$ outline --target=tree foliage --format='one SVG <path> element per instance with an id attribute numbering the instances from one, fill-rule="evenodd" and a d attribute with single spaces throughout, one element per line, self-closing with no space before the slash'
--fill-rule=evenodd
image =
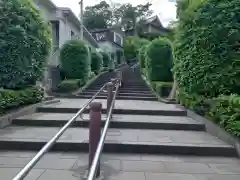
<path id="1" fill-rule="evenodd" d="M 215 97 L 221 94 L 240 93 L 240 65 L 239 61 L 240 45 L 239 46 L 240 38 L 240 24 L 239 20 L 240 14 L 240 1 L 236 0 L 220 1 L 214 0 L 196 1 L 184 0 L 186 4 L 183 9 L 179 9 L 179 24 L 176 36 L 177 43 L 176 44 L 176 58 L 174 71 L 175 71 L 178 84 L 186 92 L 190 94 L 195 93 L 211 97 Z"/>
<path id="2" fill-rule="evenodd" d="M 90 71 L 90 66 L 89 51 L 87 46 L 84 42 L 77 40 L 71 40 L 67 42 L 66 42 L 61 49 L 60 53 L 60 57 L 62 69 L 65 74 L 67 79 L 79 79 L 83 82 L 87 82 L 86 81 L 88 78 Z"/>
<path id="3" fill-rule="evenodd" d="M 150 3 L 142 4 L 135 6 L 129 3 L 119 4 L 121 3 L 115 3 L 110 6 L 106 1 L 101 1 L 100 3 L 93 6 L 90 6 L 86 7 L 84 14 L 84 22 L 85 26 L 89 29 L 98 29 L 110 27 L 115 26 L 123 27 L 124 29 L 128 29 L 135 28 L 138 21 L 144 19 L 152 14 L 152 12 L 150 9 L 151 5 Z"/>
<path id="4" fill-rule="evenodd" d="M 106 28 L 110 26 L 111 26 L 112 14 L 110 7 L 110 5 L 105 1 L 101 1 L 100 3 L 93 6 L 87 6 L 85 9 L 83 17 L 84 23 L 87 29 L 97 29 Z"/>
<path id="5" fill-rule="evenodd" d="M 146 56 L 146 62 L 145 66 L 147 74 L 148 79 L 151 81 L 156 81 L 171 82 L 173 78 L 171 70 L 172 68 L 173 55 L 171 42 L 166 38 L 160 38 L 152 41 L 152 43 L 147 47 Z"/>
<path id="6" fill-rule="evenodd" d="M 48 55 L 51 48 L 51 34 L 50 27 L 43 20 L 40 15 L 39 10 L 35 8 L 35 7 L 30 0 L 0 0 L 0 12 L 1 16 L 0 21 L 0 87 L 8 88 L 13 89 L 20 89 L 25 87 L 29 85 L 35 84 L 36 80 L 42 77 L 45 64 L 46 56 Z"/>

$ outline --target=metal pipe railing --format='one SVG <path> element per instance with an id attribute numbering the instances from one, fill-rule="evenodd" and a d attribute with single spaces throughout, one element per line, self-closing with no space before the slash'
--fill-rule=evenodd
<path id="1" fill-rule="evenodd" d="M 67 129 L 78 117 L 78 116 L 82 114 L 86 108 L 97 96 L 106 86 L 106 84 L 104 84 L 104 85 L 89 101 L 83 105 L 83 107 L 77 112 L 75 116 L 70 119 L 59 131 L 44 147 L 40 150 L 26 166 L 15 176 L 13 180 L 23 180 L 31 170 L 38 162 L 42 157 L 44 154 L 48 152 L 48 151 L 56 142 Z"/>
<path id="2" fill-rule="evenodd" d="M 117 82 L 116 90 L 113 97 L 109 111 L 107 115 L 107 117 L 104 128 L 102 132 L 102 134 L 97 147 L 96 152 L 93 159 L 91 167 L 90 167 L 88 176 L 87 180 L 94 180 L 94 179 L 96 176 L 96 172 L 100 158 L 101 153 L 104 145 L 104 143 L 107 133 L 111 118 L 112 113 L 114 106 L 115 101 L 119 87 L 119 82 Z"/>

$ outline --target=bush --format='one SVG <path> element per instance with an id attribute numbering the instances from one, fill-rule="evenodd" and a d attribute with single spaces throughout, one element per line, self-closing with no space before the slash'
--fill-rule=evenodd
<path id="1" fill-rule="evenodd" d="M 100 52 L 102 56 L 103 63 L 103 67 L 107 67 L 108 69 L 110 59 L 109 55 L 105 52 Z"/>
<path id="2" fill-rule="evenodd" d="M 1 18 L 0 27 L 1 31 L 0 36 L 0 62 L 1 66 L 0 71 L 0 87 L 11 89 L 20 89 L 30 85 L 35 84 L 37 80 L 43 76 L 43 72 L 45 64 L 46 56 L 48 55 L 51 48 L 51 33 L 50 26 L 45 23 L 41 17 L 38 9 L 34 6 L 30 0 L 9 0 L 7 1 L 0 1 L 0 10 Z"/>
<path id="3" fill-rule="evenodd" d="M 160 38 L 152 41 L 152 43 L 147 47 L 146 56 L 146 62 L 145 67 L 147 72 L 147 76 L 150 81 L 157 81 L 170 82 L 173 80 L 173 76 L 171 71 L 172 65 L 172 61 L 173 59 L 171 42 L 168 39 L 164 38 Z"/>
<path id="4" fill-rule="evenodd" d="M 84 85 L 80 82 L 82 81 L 78 79 L 74 80 L 65 80 L 61 82 L 58 86 L 58 90 L 56 91 L 61 92 L 71 92 L 78 89 L 81 85 Z"/>
<path id="5" fill-rule="evenodd" d="M 229 132 L 236 136 L 240 137 L 240 96 L 238 95 L 232 95 L 228 96 L 220 96 L 217 98 L 215 98 L 212 104 L 211 109 L 208 115 L 208 116 L 223 127 Z"/>
<path id="6" fill-rule="evenodd" d="M 92 73 L 93 71 L 96 75 L 100 73 L 103 66 L 103 56 L 102 58 L 101 54 L 94 50 L 92 50 L 91 57 L 91 67 Z"/>
<path id="7" fill-rule="evenodd" d="M 138 57 L 140 64 L 141 69 L 142 71 L 145 67 L 146 59 L 146 51 L 148 47 L 148 44 L 144 45 L 140 48 L 138 55 Z"/>
<path id="8" fill-rule="evenodd" d="M 44 95 L 43 90 L 36 87 L 31 87 L 22 90 L 14 91 L 15 90 L 0 89 L 0 112 L 1 114 L 6 112 L 8 110 L 16 108 L 23 105 L 33 104 L 41 101 Z"/>
<path id="9" fill-rule="evenodd" d="M 86 82 L 89 76 L 90 70 L 90 66 L 89 51 L 87 46 L 84 42 L 77 40 L 71 40 L 67 42 L 66 42 L 61 49 L 60 53 L 60 57 L 62 68 L 63 71 L 66 76 L 67 79 L 81 79 L 82 82 Z"/>
<path id="10" fill-rule="evenodd" d="M 179 26 L 176 32 L 176 58 L 174 70 L 176 74 L 176 78 L 178 85 L 186 91 L 186 93 L 192 94 L 194 93 L 210 97 L 216 97 L 221 94 L 240 93 L 240 63 L 239 65 L 240 51 L 239 45 L 240 39 L 240 23 L 239 19 L 240 5 L 240 0 L 216 1 L 218 0 L 192 1 L 185 1 L 180 4 L 183 9 L 178 10 L 179 14 Z"/>
<path id="11" fill-rule="evenodd" d="M 170 94 L 173 83 L 171 82 L 152 82 L 152 86 L 153 88 L 156 92 L 156 93 L 162 97 L 166 97 Z"/>

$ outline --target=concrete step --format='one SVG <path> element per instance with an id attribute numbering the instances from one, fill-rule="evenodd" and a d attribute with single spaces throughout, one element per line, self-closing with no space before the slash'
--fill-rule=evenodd
<path id="1" fill-rule="evenodd" d="M 134 153 L 160 154 L 183 155 L 206 156 L 213 156 L 236 157 L 237 153 L 233 146 L 229 145 L 215 137 L 205 132 L 197 131 L 183 131 L 161 130 L 147 130 L 113 129 L 109 129 L 105 142 L 103 152 L 120 153 Z M 30 127 L 12 126 L 4 129 L 0 130 L 0 149 L 5 150 L 38 150 L 44 146 L 59 130 L 59 127 Z M 89 143 L 88 145 L 89 131 L 87 128 L 73 128 L 68 129 L 51 149 L 56 151 L 79 152 L 84 152 L 88 151 Z"/>
<path id="2" fill-rule="evenodd" d="M 127 93 L 122 92 L 118 93 L 118 96 L 128 96 L 143 97 L 156 97 L 156 96 L 149 92 L 150 93 L 140 93 L 142 92 L 138 93 L 131 92 Z M 93 95 L 98 92 L 96 91 L 84 91 L 78 94 L 81 95 Z M 98 95 L 107 95 L 107 92 L 102 92 Z"/>
<path id="3" fill-rule="evenodd" d="M 119 95 L 115 98 L 118 100 L 135 100 L 150 101 L 158 101 L 157 97 L 144 97 L 138 96 L 140 97 L 134 96 L 121 96 Z M 92 95 L 83 95 L 79 94 L 77 98 L 79 98 L 88 99 L 92 97 Z M 95 98 L 97 99 L 105 99 L 108 97 L 105 95 L 100 95 Z"/>
<path id="4" fill-rule="evenodd" d="M 165 104 L 160 102 L 154 101 L 150 101 L 128 100 L 116 100 L 115 105 L 115 107 L 113 111 L 113 114 L 123 114 L 144 115 L 155 115 L 176 116 L 186 116 L 186 110 L 176 105 L 169 104 Z M 55 104 L 45 105 L 42 106 L 37 108 L 37 112 L 59 113 L 77 113 L 77 112 L 85 103 L 89 101 L 89 99 L 66 99 L 62 98 L 60 102 Z M 95 101 L 103 103 L 103 106 L 102 113 L 106 113 L 106 99 L 98 99 Z M 85 111 L 87 114 L 89 111 L 88 107 Z"/>
<path id="5" fill-rule="evenodd" d="M 139 129 L 150 129 L 173 130 L 183 130 L 202 131 L 206 130 L 204 125 L 192 119 L 187 117 L 165 116 L 157 116 L 135 115 L 116 115 L 114 114 L 110 124 L 110 128 Z M 75 114 L 46 113 L 35 113 L 31 115 L 26 115 L 12 120 L 12 125 L 25 126 L 36 126 L 57 127 L 61 127 L 65 124 L 72 118 Z M 79 117 L 72 125 L 72 127 L 89 127 L 89 114 L 83 114 L 83 120 Z M 102 114 L 102 127 L 104 126 L 106 118 L 106 114 Z"/>

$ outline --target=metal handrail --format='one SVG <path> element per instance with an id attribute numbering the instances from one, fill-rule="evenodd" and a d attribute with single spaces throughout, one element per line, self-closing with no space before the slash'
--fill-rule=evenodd
<path id="1" fill-rule="evenodd" d="M 103 129 L 102 134 L 99 141 L 94 157 L 94 158 L 91 165 L 88 176 L 87 180 L 94 180 L 94 179 L 96 176 L 97 167 L 99 162 L 101 153 L 104 145 L 104 143 L 107 133 L 111 118 L 112 113 L 114 106 L 115 101 L 118 91 L 120 85 L 118 81 L 117 84 L 116 90 L 113 97 L 109 111 L 107 115 L 107 118 Z"/>
<path id="2" fill-rule="evenodd" d="M 58 132 L 44 147 L 40 150 L 26 166 L 15 176 L 13 180 L 23 180 L 32 169 L 38 162 L 43 156 L 44 154 L 48 152 L 48 151 L 56 142 L 62 135 L 67 129 L 78 117 L 80 115 L 84 112 L 85 108 L 89 106 L 89 105 L 97 96 L 106 86 L 107 84 L 108 83 L 104 84 L 102 88 L 86 103 L 83 106 L 76 114 L 76 115 L 69 120 Z"/>

